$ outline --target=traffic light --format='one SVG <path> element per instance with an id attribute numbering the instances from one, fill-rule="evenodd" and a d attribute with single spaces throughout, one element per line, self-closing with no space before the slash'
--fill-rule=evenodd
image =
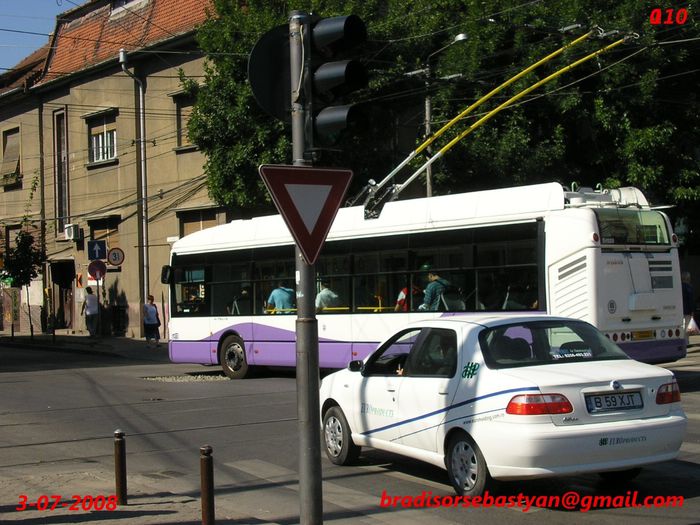
<path id="1" fill-rule="evenodd" d="M 309 69 L 312 73 L 306 86 L 307 118 L 312 119 L 311 126 L 306 126 L 313 129 L 314 142 L 323 145 L 336 144 L 344 130 L 362 120 L 361 112 L 355 104 L 342 104 L 344 96 L 367 85 L 367 75 L 365 67 L 355 59 L 339 59 L 347 55 L 349 51 L 366 41 L 367 33 L 365 23 L 357 15 L 350 15 L 313 20 L 310 21 L 311 31 Z"/>

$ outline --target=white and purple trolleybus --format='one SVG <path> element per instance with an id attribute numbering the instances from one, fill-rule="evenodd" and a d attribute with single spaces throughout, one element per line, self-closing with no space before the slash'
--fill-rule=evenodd
<path id="1" fill-rule="evenodd" d="M 334 292 L 318 313 L 319 361 L 322 368 L 343 368 L 352 360 L 364 358 L 384 337 L 412 320 L 451 315 L 455 312 L 532 310 L 581 319 L 592 323 L 633 358 L 650 363 L 674 361 L 685 356 L 678 245 L 668 217 L 651 206 L 637 188 L 570 191 L 558 182 L 386 203 L 379 217 L 366 220 L 363 206 L 343 208 L 338 213 L 316 265 L 318 292 L 326 285 Z M 172 362 L 221 365 L 230 378 L 244 378 L 252 366 L 295 366 L 294 243 L 280 215 L 231 222 L 188 235 L 173 244 L 170 265 L 164 267 L 162 280 L 170 286 L 169 352 Z M 436 311 L 423 305 L 428 269 L 445 283 Z M 272 290 L 281 286 L 292 299 L 267 303 Z"/>

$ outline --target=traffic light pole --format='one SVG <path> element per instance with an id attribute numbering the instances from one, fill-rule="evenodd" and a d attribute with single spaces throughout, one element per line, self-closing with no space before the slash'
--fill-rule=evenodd
<path id="1" fill-rule="evenodd" d="M 297 309 L 296 332 L 296 364 L 297 410 L 299 426 L 299 477 L 300 499 L 300 523 L 307 525 L 321 524 L 323 520 L 321 458 L 320 451 L 319 364 L 318 327 L 315 312 L 315 266 L 307 263 L 297 245 L 295 253 L 296 263 L 296 296 Z M 289 29 L 291 93 L 292 151 L 294 166 L 307 166 L 312 164 L 304 158 L 308 138 L 306 129 L 307 121 L 305 98 L 311 95 L 303 89 L 305 78 L 309 75 L 303 57 L 308 57 L 309 43 L 309 14 L 293 10 L 290 14 Z"/>

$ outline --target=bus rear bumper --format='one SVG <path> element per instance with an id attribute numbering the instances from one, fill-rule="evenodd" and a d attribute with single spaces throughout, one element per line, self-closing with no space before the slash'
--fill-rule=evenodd
<path id="1" fill-rule="evenodd" d="M 685 357 L 687 352 L 685 339 L 679 338 L 673 339 L 619 343 L 618 344 L 630 357 L 636 360 L 647 363 L 663 363 L 676 361 Z"/>

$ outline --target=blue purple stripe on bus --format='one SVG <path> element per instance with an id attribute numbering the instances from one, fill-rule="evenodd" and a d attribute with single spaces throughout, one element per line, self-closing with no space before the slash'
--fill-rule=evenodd
<path id="1" fill-rule="evenodd" d="M 285 366 L 294 366 L 296 359 L 296 333 L 292 331 L 255 323 L 240 323 L 214 333 L 209 339 L 197 341 L 183 340 L 171 340 L 169 346 L 170 358 L 172 362 L 187 363 L 212 364 L 218 363 L 218 343 L 226 334 L 235 332 L 245 341 L 247 362 L 252 365 Z M 320 367 L 343 368 L 352 360 L 363 358 L 377 348 L 378 342 L 348 342 L 319 338 Z"/>

